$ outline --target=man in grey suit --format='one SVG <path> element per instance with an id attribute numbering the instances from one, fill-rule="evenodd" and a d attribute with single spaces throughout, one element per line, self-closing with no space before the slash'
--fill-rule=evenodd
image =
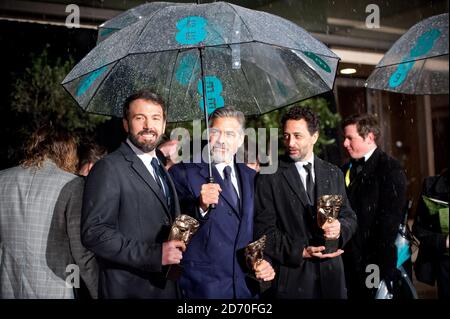
<path id="1" fill-rule="evenodd" d="M 74 288 L 78 288 L 80 275 L 93 299 L 97 297 L 98 268 L 93 254 L 81 245 L 80 235 L 81 204 L 83 189 L 83 179 L 74 175 L 77 160 L 75 139 L 66 133 L 49 126 L 45 126 L 34 133 L 28 146 L 26 158 L 21 165 L 0 172 L 0 298 L 45 298 L 70 299 L 75 297 Z"/>
<path id="2" fill-rule="evenodd" d="M 165 128 L 166 119 L 163 101 L 154 93 L 143 90 L 132 95 L 125 102 L 123 112 L 123 124 L 129 138 L 119 148 L 96 163 L 88 175 L 83 202 L 82 225 L 82 242 L 97 255 L 100 267 L 99 298 L 156 298 L 171 299 L 179 297 L 179 290 L 175 282 L 166 280 L 167 266 L 180 263 L 185 246 L 183 242 L 175 240 L 167 241 L 171 224 L 179 213 L 178 199 L 172 180 L 156 157 L 155 149 Z"/>

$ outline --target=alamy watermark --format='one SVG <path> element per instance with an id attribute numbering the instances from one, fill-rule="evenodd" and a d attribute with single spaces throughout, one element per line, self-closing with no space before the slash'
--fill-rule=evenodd
<path id="1" fill-rule="evenodd" d="M 69 273 L 66 278 L 65 283 L 66 281 L 66 287 L 69 288 L 80 288 L 80 270 L 78 265 L 74 264 L 68 264 L 66 268 L 66 273 Z"/>
<path id="2" fill-rule="evenodd" d="M 258 128 L 257 130 L 253 128 L 247 128 L 239 133 L 247 137 L 247 143 L 238 149 L 235 158 L 237 163 L 254 163 L 258 162 L 260 165 L 260 174 L 272 174 L 278 169 L 278 128 Z M 187 129 L 182 127 L 178 127 L 172 130 L 170 135 L 170 139 L 179 141 L 175 155 L 172 159 L 176 164 L 182 161 L 186 163 L 192 162 L 195 163 L 208 162 L 208 148 L 206 144 L 201 142 L 207 140 L 206 130 L 201 131 L 201 120 L 193 120 L 193 132 L 192 137 Z"/>
<path id="3" fill-rule="evenodd" d="M 374 264 L 369 264 L 368 266 L 367 264 L 365 271 L 368 275 L 366 278 L 365 283 L 366 287 L 370 289 L 377 288 L 379 287 L 380 281 L 380 270 L 378 265 Z"/>
<path id="4" fill-rule="evenodd" d="M 380 9 L 378 5 L 374 4 L 369 4 L 368 6 L 367 4 L 365 11 L 366 13 L 370 13 L 366 18 L 365 23 L 366 27 L 370 29 L 380 28 Z"/>
<path id="5" fill-rule="evenodd" d="M 74 4 L 70 4 L 66 6 L 65 12 L 70 14 L 66 17 L 65 23 L 66 28 L 80 28 L 80 9 L 78 5 Z"/>

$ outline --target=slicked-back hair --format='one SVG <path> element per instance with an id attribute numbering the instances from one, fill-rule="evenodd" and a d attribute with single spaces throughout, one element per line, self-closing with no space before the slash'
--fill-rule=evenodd
<path id="1" fill-rule="evenodd" d="M 303 119 L 307 124 L 308 131 L 312 135 L 319 131 L 320 125 L 319 119 L 316 113 L 312 111 L 309 107 L 294 106 L 287 111 L 283 116 L 281 122 L 284 130 L 285 125 L 288 120 L 295 120 L 297 121 Z"/>
<path id="2" fill-rule="evenodd" d="M 143 89 L 133 94 L 126 99 L 123 106 L 123 110 L 122 114 L 124 119 L 128 119 L 129 109 L 131 103 L 136 100 L 140 99 L 151 102 L 155 104 L 157 104 L 161 106 L 163 113 L 163 118 L 165 121 L 166 117 L 166 109 L 165 104 L 162 98 L 157 94 L 152 92 L 152 91 L 145 89 Z"/>
<path id="3" fill-rule="evenodd" d="M 220 108 L 217 109 L 210 115 L 209 120 L 209 126 L 211 127 L 215 120 L 219 118 L 234 118 L 238 121 L 243 131 L 245 128 L 245 117 L 243 113 L 232 106 L 228 106 Z"/>
<path id="4" fill-rule="evenodd" d="M 363 113 L 365 114 L 354 114 L 346 118 L 342 123 L 342 129 L 345 129 L 346 126 L 352 125 L 356 125 L 357 131 L 362 138 L 366 138 L 369 133 L 372 132 L 376 141 L 380 136 L 381 132 L 379 124 L 377 117 L 371 114 Z"/>

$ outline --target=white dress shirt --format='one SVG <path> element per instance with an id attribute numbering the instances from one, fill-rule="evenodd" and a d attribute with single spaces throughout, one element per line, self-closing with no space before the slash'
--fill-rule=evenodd
<path id="1" fill-rule="evenodd" d="M 311 167 L 312 179 L 315 184 L 314 160 L 314 152 L 311 157 L 308 159 L 304 161 L 301 161 L 295 162 L 295 165 L 299 173 L 305 190 L 306 190 L 306 182 L 307 174 L 308 174 L 306 170 L 303 166 L 304 165 L 308 164 L 306 163 L 311 163 L 312 166 Z"/>
<path id="2" fill-rule="evenodd" d="M 128 138 L 126 142 L 137 156 L 139 158 L 155 180 L 156 182 L 155 176 L 155 172 L 151 164 L 151 162 L 153 158 L 157 158 L 155 150 L 149 153 L 145 153 L 134 145 Z"/>
<path id="3" fill-rule="evenodd" d="M 240 198 L 238 183 L 236 175 L 234 163 L 229 165 L 225 163 L 217 163 L 219 164 L 215 164 L 215 166 L 219 173 L 223 181 L 224 180 L 225 180 L 224 172 L 224 168 L 227 166 L 230 166 L 231 168 L 231 180 L 234 187 L 236 191 L 238 197 Z M 203 218 L 205 216 L 207 212 L 203 211 L 199 206 L 200 215 L 201 214 Z"/>
<path id="4" fill-rule="evenodd" d="M 224 172 L 224 168 L 227 166 L 230 166 L 231 168 L 231 180 L 234 187 L 238 196 L 239 197 L 240 197 L 238 183 L 236 176 L 236 174 L 234 164 L 231 164 L 229 165 L 225 163 L 218 163 L 220 164 L 215 164 L 215 166 L 219 173 L 223 181 L 224 180 L 225 180 Z"/>
<path id="5" fill-rule="evenodd" d="M 372 155 L 376 149 L 378 147 L 376 147 L 364 155 L 364 162 L 367 162 L 368 160 Z"/>

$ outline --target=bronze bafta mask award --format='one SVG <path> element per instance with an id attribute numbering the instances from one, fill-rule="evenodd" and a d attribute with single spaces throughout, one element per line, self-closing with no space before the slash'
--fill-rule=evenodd
<path id="1" fill-rule="evenodd" d="M 177 216 L 174 222 L 171 227 L 168 240 L 179 240 L 184 242 L 186 247 L 199 227 L 199 222 L 194 218 L 188 215 L 183 214 L 178 216 Z M 181 265 L 170 265 L 169 269 L 166 277 L 171 280 L 177 280 L 180 276 L 182 272 L 182 268 Z"/>
<path id="2" fill-rule="evenodd" d="M 340 211 L 343 199 L 341 195 L 323 195 L 318 198 L 317 205 L 317 220 L 318 226 L 322 229 L 325 223 L 330 223 L 337 219 Z M 338 238 L 329 238 L 323 237 L 325 249 L 324 253 L 331 253 L 336 251 L 338 247 Z"/>
<path id="3" fill-rule="evenodd" d="M 263 259 L 263 252 L 265 247 L 266 241 L 266 235 L 263 235 L 261 238 L 247 245 L 245 249 L 245 258 L 247 265 L 249 269 L 253 270 L 254 265 L 262 261 Z"/>
<path id="4" fill-rule="evenodd" d="M 246 275 L 255 280 L 259 283 L 259 288 L 261 294 L 272 286 L 270 281 L 264 281 L 257 279 L 253 272 L 253 267 L 259 263 L 263 260 L 263 253 L 265 248 L 266 242 L 266 235 L 263 235 L 261 238 L 247 245 L 244 252 L 245 258 L 246 263 L 248 268 L 252 271 L 251 274 Z"/>

